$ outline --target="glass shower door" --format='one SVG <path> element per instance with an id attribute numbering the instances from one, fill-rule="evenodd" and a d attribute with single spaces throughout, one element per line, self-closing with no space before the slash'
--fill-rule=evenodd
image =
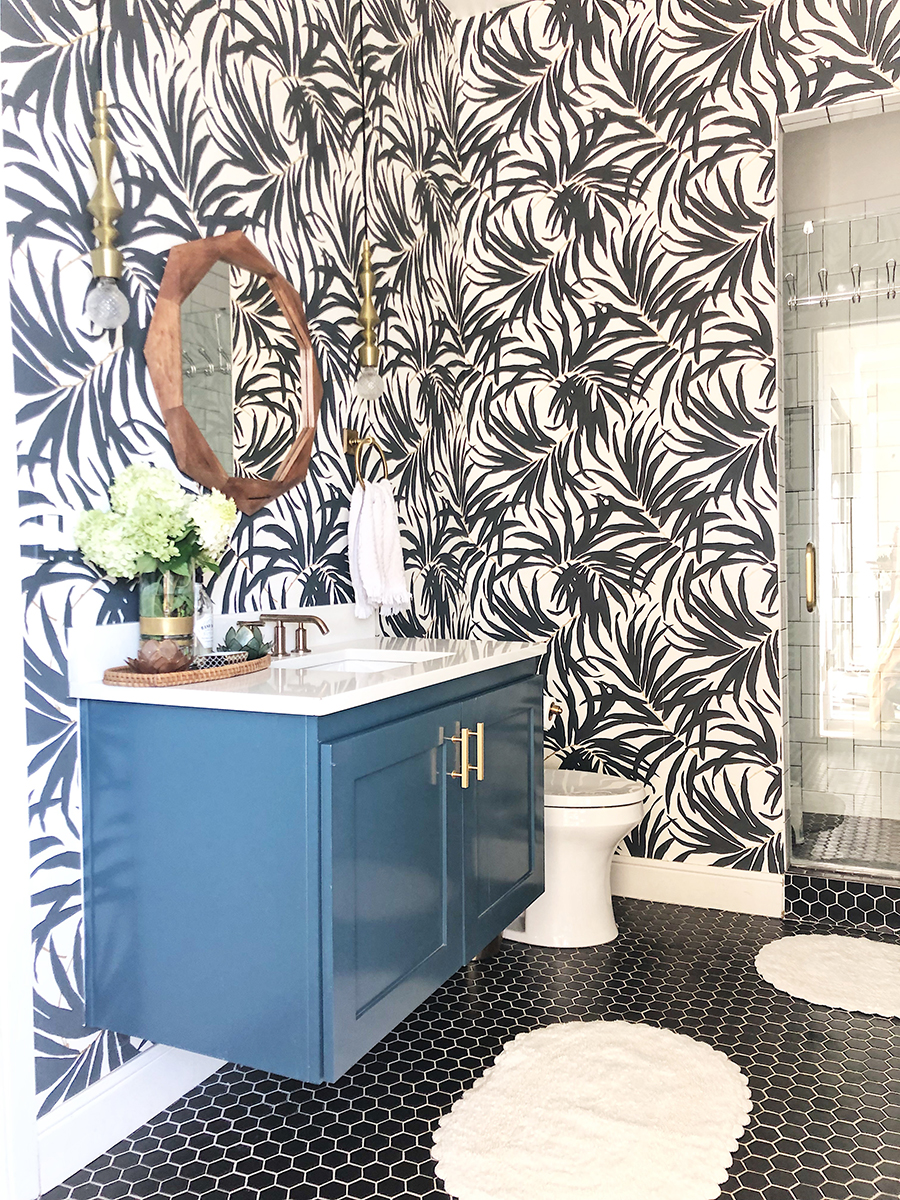
<path id="1" fill-rule="evenodd" d="M 818 279 L 817 295 L 789 309 L 786 325 L 786 507 L 788 547 L 788 645 L 793 863 L 892 875 L 900 872 L 900 303 L 890 286 L 895 239 L 878 237 L 879 218 L 823 222 L 808 255 L 799 255 L 796 277 Z M 897 228 L 884 215 L 881 225 L 887 236 Z M 847 269 L 838 271 L 842 253 Z"/>

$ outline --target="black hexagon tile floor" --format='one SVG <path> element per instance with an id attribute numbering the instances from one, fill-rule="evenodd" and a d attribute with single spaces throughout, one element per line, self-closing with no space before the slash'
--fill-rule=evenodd
<path id="1" fill-rule="evenodd" d="M 461 971 L 334 1085 L 307 1085 L 242 1067 L 226 1067 L 47 1196 L 44 1200 L 117 1200 L 122 1197 L 225 1200 L 294 1200 L 329 1198 L 447 1197 L 435 1178 L 430 1156 L 431 1132 L 439 1117 L 516 1033 L 554 1022 L 575 1019 L 623 1019 L 646 1022 L 698 1037 L 730 1055 L 749 1077 L 755 1108 L 721 1194 L 740 1200 L 874 1200 L 900 1196 L 900 1022 L 821 1008 L 777 992 L 757 976 L 753 963 L 759 947 L 783 933 L 822 931 L 824 926 L 637 901 L 616 901 L 621 935 L 611 946 L 577 951 L 550 951 L 506 943 L 501 955 Z"/>
<path id="2" fill-rule="evenodd" d="M 815 922 L 825 919 L 836 926 L 846 924 L 866 927 L 866 931 L 900 931 L 900 888 L 868 878 L 833 877 L 805 871 L 792 871 L 785 876 L 785 912 L 787 916 Z"/>

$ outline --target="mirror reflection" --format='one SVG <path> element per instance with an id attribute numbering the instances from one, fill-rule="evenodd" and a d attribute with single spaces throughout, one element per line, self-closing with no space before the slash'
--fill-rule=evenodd
<path id="1" fill-rule="evenodd" d="M 232 362 L 232 336 L 229 267 L 224 261 L 217 261 L 181 305 L 182 368 L 184 403 L 228 475 L 235 474 Z"/>
<path id="2" fill-rule="evenodd" d="M 265 278 L 219 260 L 181 305 L 181 332 L 185 406 L 229 475 L 272 480 L 306 423 L 301 386 L 303 376 L 299 347 L 289 324 Z"/>
<path id="3" fill-rule="evenodd" d="M 265 279 L 242 268 L 232 267 L 231 272 L 231 301 L 233 361 L 233 389 L 235 474 L 262 479 L 273 479 L 295 441 L 307 425 L 307 415 L 303 401 L 301 351 L 286 316 Z"/>

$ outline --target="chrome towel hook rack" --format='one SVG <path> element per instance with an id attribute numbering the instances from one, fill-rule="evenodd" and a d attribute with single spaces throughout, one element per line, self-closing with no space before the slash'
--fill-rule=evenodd
<path id="1" fill-rule="evenodd" d="M 366 484 L 361 472 L 361 456 L 366 447 L 370 446 L 376 449 L 380 455 L 384 471 L 384 478 L 388 480 L 389 474 L 388 464 L 384 450 L 374 437 L 368 437 L 360 438 L 357 431 L 346 427 L 343 431 L 342 447 L 346 455 L 354 454 L 356 478 L 361 486 L 365 490 Z"/>

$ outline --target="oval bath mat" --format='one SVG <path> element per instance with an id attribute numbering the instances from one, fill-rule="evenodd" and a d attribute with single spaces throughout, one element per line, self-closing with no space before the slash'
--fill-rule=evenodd
<path id="1" fill-rule="evenodd" d="M 506 1044 L 493 1065 L 456 1102 L 439 1123 L 432 1152 L 438 1176 L 456 1200 L 715 1200 L 752 1107 L 746 1077 L 728 1058 L 705 1043 L 664 1029 L 621 1021 L 596 1021 L 558 1024 L 522 1034 Z"/>
<path id="2" fill-rule="evenodd" d="M 756 954 L 756 967 L 760 976 L 779 990 L 812 1003 L 864 1013 L 900 1018 L 900 946 L 867 939 L 834 934 L 822 935 L 811 934 L 786 937 L 767 944 Z"/>

